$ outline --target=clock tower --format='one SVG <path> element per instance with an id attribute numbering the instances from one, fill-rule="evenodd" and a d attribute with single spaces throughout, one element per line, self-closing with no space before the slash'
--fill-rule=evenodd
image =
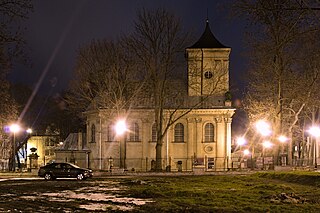
<path id="1" fill-rule="evenodd" d="M 204 31 L 202 35 L 198 41 L 194 44 L 186 49 L 186 55 L 188 67 L 188 96 L 214 96 L 221 97 L 225 95 L 225 93 L 229 91 L 229 57 L 231 48 L 225 46 L 218 41 L 210 30 L 209 22 L 210 21 L 206 20 L 206 26 Z"/>

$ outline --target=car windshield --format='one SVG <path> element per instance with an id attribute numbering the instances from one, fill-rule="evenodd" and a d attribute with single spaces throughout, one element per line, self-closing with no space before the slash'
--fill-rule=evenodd
<path id="1" fill-rule="evenodd" d="M 67 164 L 71 165 L 76 168 L 80 168 L 80 167 L 74 164 L 70 163 Z"/>

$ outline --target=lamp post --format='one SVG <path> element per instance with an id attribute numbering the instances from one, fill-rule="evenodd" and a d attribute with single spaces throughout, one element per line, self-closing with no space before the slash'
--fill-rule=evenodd
<path id="1" fill-rule="evenodd" d="M 255 124 L 256 129 L 259 134 L 263 137 L 267 137 L 271 135 L 272 132 L 269 123 L 264 120 L 258 120 Z M 270 148 L 268 147 L 272 144 L 271 143 L 270 141 L 264 141 L 262 144 L 262 166 L 264 169 L 264 153 L 266 148 Z"/>
<path id="2" fill-rule="evenodd" d="M 120 160 L 120 165 L 121 163 L 120 167 L 124 167 L 122 168 L 126 169 L 126 134 L 125 134 L 127 130 L 127 126 L 125 120 L 122 119 L 122 120 L 117 121 L 116 125 L 115 126 L 115 130 L 117 135 L 119 136 L 123 136 L 124 141 L 123 150 L 123 163 L 122 165 L 122 160 L 121 158 Z M 120 143 L 120 152 L 121 154 L 121 145 Z M 120 159 L 122 155 L 120 154 Z"/>
<path id="3" fill-rule="evenodd" d="M 25 166 L 27 169 L 27 162 L 28 150 L 27 149 L 28 145 L 28 141 L 31 136 L 31 135 L 33 131 L 31 128 L 28 128 L 26 131 L 26 132 L 28 136 L 25 143 Z M 31 169 L 31 164 L 30 167 Z"/>
<path id="4" fill-rule="evenodd" d="M 12 153 L 13 165 L 13 171 L 15 171 L 16 163 L 16 144 L 15 137 L 16 133 L 20 130 L 20 126 L 17 124 L 13 124 L 10 126 L 10 130 L 13 134 L 13 148 L 12 152 L 13 154 Z"/>
<path id="5" fill-rule="evenodd" d="M 242 146 L 246 144 L 246 141 L 244 137 L 238 137 L 236 143 L 237 141 L 237 146 L 239 146 L 240 155 L 239 157 L 240 165 L 240 169 L 242 164 L 243 159 Z"/>
<path id="6" fill-rule="evenodd" d="M 236 141 L 238 148 L 239 146 L 239 152 L 240 154 L 239 159 L 240 163 L 240 167 L 241 169 L 241 164 L 243 160 L 242 146 L 246 144 L 247 143 L 244 137 L 238 137 Z"/>
<path id="7" fill-rule="evenodd" d="M 265 141 L 262 143 L 263 147 L 262 156 L 263 160 L 262 158 L 263 164 L 263 169 L 264 167 L 265 161 L 264 157 L 265 159 L 265 150 L 270 148 L 274 145 L 269 141 L 268 140 L 266 141 Z"/>
<path id="8" fill-rule="evenodd" d="M 314 148 L 314 164 L 316 170 L 317 168 L 318 161 L 317 161 L 319 153 L 318 152 L 318 139 L 320 135 L 320 128 L 316 126 L 312 126 L 314 127 L 311 127 L 308 131 L 311 135 L 315 137 Z"/>
<path id="9" fill-rule="evenodd" d="M 279 142 L 280 140 L 281 146 L 281 159 L 280 157 L 281 164 L 282 166 L 286 166 L 286 154 L 284 148 L 284 144 L 287 142 L 288 138 L 286 136 L 282 135 L 281 134 L 278 138 Z"/>

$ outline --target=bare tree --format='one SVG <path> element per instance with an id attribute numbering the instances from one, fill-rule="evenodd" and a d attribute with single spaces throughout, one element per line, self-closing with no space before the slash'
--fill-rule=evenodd
<path id="1" fill-rule="evenodd" d="M 310 70 L 302 66 L 302 62 L 310 56 L 306 48 L 302 48 L 305 44 L 300 42 L 309 35 L 319 31 L 319 22 L 315 13 L 310 9 L 303 8 L 295 1 L 290 0 L 282 1 L 277 0 L 265 1 L 235 1 L 235 11 L 244 16 L 249 20 L 250 26 L 247 38 L 247 42 L 249 46 L 250 67 L 249 74 L 249 86 L 246 98 L 246 108 L 252 122 L 258 118 L 268 118 L 273 124 L 274 136 L 287 132 L 292 136 L 292 129 L 297 123 L 300 114 L 315 92 L 315 85 L 319 81 L 318 74 L 311 74 Z M 289 158 L 290 164 L 292 159 L 292 147 L 289 147 Z M 278 156 L 278 145 L 274 150 L 275 156 Z M 302 52 L 304 54 L 296 54 Z"/>
<path id="2" fill-rule="evenodd" d="M 163 139 L 169 127 L 173 122 L 172 118 L 173 112 L 166 116 L 165 106 L 168 95 L 167 90 L 169 87 L 169 80 L 173 75 L 173 71 L 176 70 L 178 65 L 177 60 L 178 54 L 182 52 L 186 46 L 187 37 L 182 30 L 178 19 L 174 16 L 163 9 L 159 9 L 152 11 L 147 11 L 146 9 L 142 9 L 138 14 L 137 20 L 135 23 L 135 30 L 131 38 L 132 39 L 128 44 L 136 53 L 144 67 L 144 76 L 150 86 L 150 90 L 153 100 L 153 104 L 157 136 L 156 151 L 156 170 L 162 170 L 162 149 Z M 168 116 L 167 124 L 163 124 Z"/>
<path id="3" fill-rule="evenodd" d="M 75 72 L 75 77 L 70 86 L 70 90 L 65 99 L 71 110 L 74 110 L 80 113 L 86 110 L 90 104 L 91 109 L 113 109 L 118 113 L 129 108 L 135 99 L 137 92 L 143 85 L 135 83 L 140 79 L 137 79 L 136 74 L 139 70 L 132 54 L 122 44 L 124 39 L 116 42 L 101 40 L 92 41 L 89 45 L 82 47 L 79 51 Z"/>
<path id="4" fill-rule="evenodd" d="M 32 8 L 31 0 L 1 0 L 0 3 L 0 83 L 0 95 L 2 99 L 0 105 L 1 110 L 0 115 L 0 125 L 1 129 L 0 138 L 0 158 L 6 160 L 10 157 L 12 163 L 17 151 L 12 148 L 15 147 L 12 142 L 10 143 L 7 132 L 4 132 L 5 126 L 7 126 L 17 118 L 17 107 L 13 99 L 10 95 L 9 90 L 10 86 L 7 80 L 7 75 L 10 71 L 13 60 L 18 58 L 21 56 L 24 42 L 22 35 L 22 30 L 17 26 L 21 20 L 26 19 L 28 14 Z M 8 165 L 11 165 L 9 169 L 13 169 L 11 164 Z"/>

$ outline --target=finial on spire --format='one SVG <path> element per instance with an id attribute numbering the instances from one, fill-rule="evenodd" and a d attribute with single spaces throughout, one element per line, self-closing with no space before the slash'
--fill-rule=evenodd
<path id="1" fill-rule="evenodd" d="M 209 23 L 208 14 L 208 7 L 207 9 L 207 15 L 206 22 Z"/>

